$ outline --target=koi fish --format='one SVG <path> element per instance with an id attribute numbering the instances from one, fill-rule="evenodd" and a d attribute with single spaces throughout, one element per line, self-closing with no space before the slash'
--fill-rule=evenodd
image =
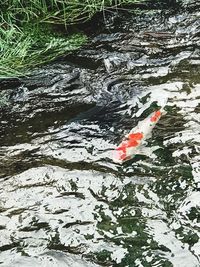
<path id="1" fill-rule="evenodd" d="M 162 114 L 161 110 L 157 110 L 151 114 L 145 119 L 143 121 L 139 122 L 137 126 L 131 130 L 129 134 L 127 134 L 123 140 L 115 150 L 113 154 L 113 161 L 117 163 L 122 163 L 133 158 L 136 154 L 140 154 L 139 149 L 146 139 L 150 137 L 152 131 L 156 124 L 159 120 Z"/>

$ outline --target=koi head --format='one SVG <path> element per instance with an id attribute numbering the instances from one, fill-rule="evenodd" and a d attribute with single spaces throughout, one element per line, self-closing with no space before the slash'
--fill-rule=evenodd
<path id="1" fill-rule="evenodd" d="M 159 110 L 157 110 L 157 112 L 156 110 L 150 118 L 150 121 L 154 123 L 158 123 L 156 122 L 160 119 L 161 115 L 161 111 Z"/>

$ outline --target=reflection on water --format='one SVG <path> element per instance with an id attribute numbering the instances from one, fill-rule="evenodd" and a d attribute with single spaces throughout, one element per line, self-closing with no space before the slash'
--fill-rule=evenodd
<path id="1" fill-rule="evenodd" d="M 200 164 L 200 136 L 200 122 L 199 37 L 199 13 L 177 15 L 171 15 L 161 24 L 162 16 L 157 15 L 151 25 L 147 23 L 153 15 L 142 19 L 139 15 L 134 18 L 141 27 L 139 32 L 130 21 L 122 23 L 121 32 L 104 34 L 94 38 L 93 46 L 74 56 L 77 64 L 79 58 L 87 57 L 87 64 L 73 67 L 63 64 L 53 66 L 35 74 L 37 80 L 48 73 L 52 74 L 51 82 L 34 87 L 31 80 L 25 81 L 7 101 L 12 100 L 14 104 L 9 110 L 9 102 L 0 118 L 2 122 L 0 156 L 1 160 L 0 219 L 0 265 L 5 266 L 87 266 L 186 266 L 194 267 L 200 265 L 200 246 L 199 242 L 200 232 Z M 159 122 L 147 144 L 149 151 L 146 155 L 138 155 L 132 160 L 122 165 L 115 164 L 112 160 L 112 150 L 126 133 L 158 106 L 165 106 L 166 113 Z M 150 33 L 164 31 L 171 32 L 164 37 Z M 91 64 L 94 68 L 87 66 L 90 59 Z M 102 64 L 93 64 L 96 60 Z"/>

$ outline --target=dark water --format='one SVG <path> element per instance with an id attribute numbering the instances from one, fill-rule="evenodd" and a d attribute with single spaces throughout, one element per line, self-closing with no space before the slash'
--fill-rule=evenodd
<path id="1" fill-rule="evenodd" d="M 194 4 L 188 10 L 175 13 L 171 10 L 145 12 L 141 14 L 121 13 L 108 17 L 109 28 L 94 37 L 90 45 L 59 62 L 34 71 L 33 75 L 20 81 L 1 81 L 1 90 L 0 183 L 0 265 L 12 267 L 45 266 L 70 266 L 77 267 L 96 266 L 167 267 L 171 266 L 192 267 L 200 266 L 200 155 L 200 14 L 198 10 L 198 3 Z M 159 106 L 165 106 L 167 113 L 161 119 L 148 142 L 149 152 L 121 165 L 115 164 L 112 159 L 111 151 L 128 131 Z"/>

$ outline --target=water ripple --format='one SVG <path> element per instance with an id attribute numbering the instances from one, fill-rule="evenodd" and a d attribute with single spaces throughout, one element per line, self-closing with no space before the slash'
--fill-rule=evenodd
<path id="1" fill-rule="evenodd" d="M 125 22 L 123 17 L 116 33 L 105 32 L 93 38 L 92 45 L 67 58 L 72 61 L 69 65 L 65 62 L 57 63 L 35 70 L 32 76 L 23 80 L 15 90 L 2 88 L 5 103 L 2 107 L 1 120 L 0 175 L 1 179 L 0 200 L 0 265 L 5 266 L 95 266 L 157 266 L 194 267 L 199 266 L 200 210 L 199 192 L 200 184 L 200 123 L 199 109 L 200 105 L 199 54 L 199 13 L 186 11 L 175 15 L 168 12 L 164 19 L 160 11 L 149 14 L 129 15 Z M 112 151 L 125 135 L 142 120 L 158 107 L 164 107 L 166 114 L 160 120 L 147 142 L 145 155 L 137 155 L 132 160 L 121 165 L 113 163 Z"/>

